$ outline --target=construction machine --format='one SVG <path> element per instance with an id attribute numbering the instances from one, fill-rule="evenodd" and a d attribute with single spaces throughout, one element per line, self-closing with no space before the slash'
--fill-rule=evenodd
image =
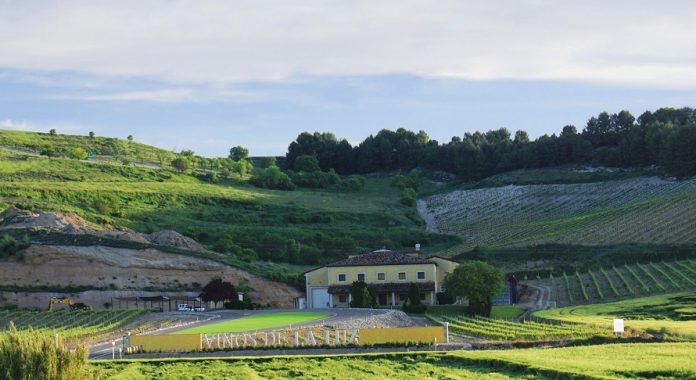
<path id="1" fill-rule="evenodd" d="M 51 312 L 56 304 L 63 304 L 69 306 L 71 311 L 86 310 L 91 310 L 92 307 L 83 303 L 77 303 L 72 299 L 68 297 L 51 297 L 49 304 L 48 310 Z"/>

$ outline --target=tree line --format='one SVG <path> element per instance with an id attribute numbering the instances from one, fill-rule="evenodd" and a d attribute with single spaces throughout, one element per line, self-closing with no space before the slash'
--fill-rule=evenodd
<path id="1" fill-rule="evenodd" d="M 299 157 L 310 155 L 317 158 L 320 169 L 326 171 L 333 169 L 340 174 L 362 174 L 382 171 L 409 170 L 419 167 L 453 173 L 466 180 L 478 180 L 497 173 L 519 169 L 540 168 L 568 164 L 592 164 L 619 167 L 659 165 L 669 176 L 686 177 L 696 175 L 696 109 L 686 108 L 661 108 L 653 112 L 647 111 L 636 118 L 627 110 L 614 113 L 603 112 L 590 118 L 581 132 L 573 125 L 565 125 L 559 134 L 544 135 L 532 141 L 525 131 L 516 131 L 514 136 L 505 128 L 454 136 L 445 144 L 432 139 L 424 131 L 414 132 L 400 127 L 395 131 L 384 129 L 375 135 L 371 135 L 355 146 L 331 133 L 302 133 L 289 146 L 286 158 L 287 166 L 292 168 Z"/>

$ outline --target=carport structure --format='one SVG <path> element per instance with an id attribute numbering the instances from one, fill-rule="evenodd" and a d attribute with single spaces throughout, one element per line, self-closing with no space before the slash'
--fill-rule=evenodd
<path id="1" fill-rule="evenodd" d="M 159 296 L 148 296 L 120 297 L 112 298 L 111 304 L 113 308 L 117 309 L 144 308 L 157 308 L 161 311 L 177 311 L 177 304 L 187 304 L 194 307 L 204 306 L 204 302 L 198 298 L 177 296 L 157 295 Z"/>

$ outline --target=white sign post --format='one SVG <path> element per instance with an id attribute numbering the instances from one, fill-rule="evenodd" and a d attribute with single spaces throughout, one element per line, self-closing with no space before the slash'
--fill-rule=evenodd
<path id="1" fill-rule="evenodd" d="M 624 332 L 624 319 L 613 319 L 613 329 L 615 334 L 618 335 L 622 335 Z"/>

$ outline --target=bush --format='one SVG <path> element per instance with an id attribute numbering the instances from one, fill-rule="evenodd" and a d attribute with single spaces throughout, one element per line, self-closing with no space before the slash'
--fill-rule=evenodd
<path id="1" fill-rule="evenodd" d="M 14 325 L 10 322 L 9 329 L 0 341 L 0 380 L 31 379 L 60 380 L 99 378 L 99 370 L 89 369 L 87 359 L 87 349 L 80 344 L 72 350 L 67 348 L 60 340 L 52 336 L 33 330 L 18 332 Z"/>
<path id="2" fill-rule="evenodd" d="M 365 177 L 361 176 L 354 175 L 349 177 L 345 180 L 341 182 L 341 188 L 350 191 L 360 191 L 364 188 L 365 182 Z"/>
<path id="3" fill-rule="evenodd" d="M 416 283 L 411 283 L 409 287 L 408 295 L 406 300 L 402 306 L 402 310 L 405 312 L 416 313 L 424 313 L 427 308 L 427 305 L 422 304 L 420 300 L 420 291 Z"/>
<path id="4" fill-rule="evenodd" d="M 257 175 L 253 177 L 251 181 L 255 186 L 273 189 L 286 190 L 295 190 L 295 185 L 288 175 L 284 173 L 276 166 L 273 166 L 263 170 Z"/>
<path id="5" fill-rule="evenodd" d="M 113 195 L 102 194 L 98 196 L 93 202 L 93 207 L 96 212 L 103 215 L 122 216 L 121 207 L 121 202 L 119 198 Z"/>
<path id="6" fill-rule="evenodd" d="M 360 281 L 352 282 L 351 291 L 351 295 L 352 299 L 350 303 L 350 308 L 372 308 L 377 307 L 376 297 L 373 289 L 368 286 L 365 282 Z"/>
<path id="7" fill-rule="evenodd" d="M 10 235 L 6 234 L 0 239 L 0 258 L 19 257 L 22 250 L 28 248 L 30 244 L 28 237 L 26 237 L 19 241 Z"/>
<path id="8" fill-rule="evenodd" d="M 402 191 L 401 198 L 400 202 L 404 205 L 411 207 L 415 206 L 416 202 L 417 194 L 415 190 L 413 188 L 407 187 Z"/>
<path id="9" fill-rule="evenodd" d="M 69 153 L 71 158 L 79 160 L 83 160 L 87 158 L 88 154 L 86 150 L 80 147 L 76 147 L 72 149 L 71 149 Z"/>

